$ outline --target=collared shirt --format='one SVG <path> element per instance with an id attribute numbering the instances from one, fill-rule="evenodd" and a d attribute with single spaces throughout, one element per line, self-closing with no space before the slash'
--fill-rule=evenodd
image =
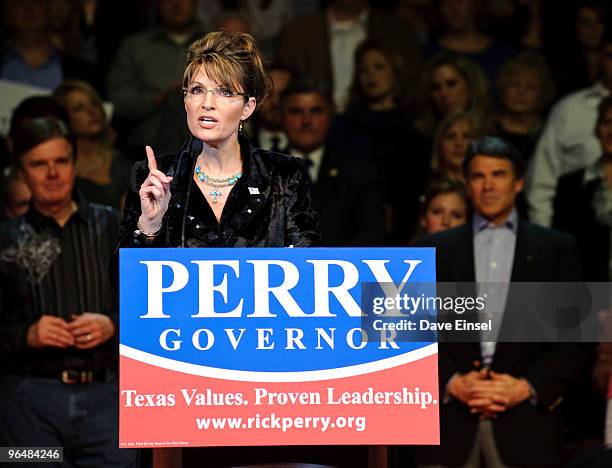
<path id="1" fill-rule="evenodd" d="M 518 219 L 517 213 L 514 208 L 504 223 L 497 225 L 488 221 L 477 213 L 473 217 L 472 223 L 474 235 L 474 260 L 476 279 L 478 286 L 478 295 L 482 297 L 486 294 L 486 306 L 480 318 L 482 320 L 492 320 L 493 330 L 482 335 L 481 350 L 484 365 L 490 364 L 494 355 L 496 343 L 494 341 L 501 325 L 511 278 L 515 250 Z"/>
<path id="2" fill-rule="evenodd" d="M 102 345 L 89 350 L 51 348 L 33 349 L 27 345 L 27 330 L 43 315 L 58 316 L 69 322 L 73 315 L 88 312 L 94 312 L 108 315 L 117 328 L 117 302 L 110 283 L 108 267 L 118 237 L 120 217 L 118 211 L 110 207 L 89 203 L 80 199 L 77 210 L 63 227 L 59 226 L 53 218 L 43 216 L 32 207 L 26 215 L 0 225 L 0 356 L 0 373 L 59 374 L 63 369 L 100 370 L 112 368 L 116 362 L 115 340 L 111 339 Z"/>
<path id="3" fill-rule="evenodd" d="M 57 52 L 52 51 L 46 61 L 37 67 L 33 67 L 29 64 L 13 49 L 7 49 L 4 54 L 0 71 L 0 79 L 43 88 L 51 90 L 56 88 L 63 81 L 63 74 L 61 61 Z"/>
<path id="4" fill-rule="evenodd" d="M 369 14 L 369 10 L 365 9 L 359 16 L 352 20 L 344 21 L 336 21 L 330 8 L 328 9 L 328 16 L 330 35 L 330 51 L 334 84 L 334 99 L 339 112 L 343 111 L 348 101 L 348 94 L 354 72 L 354 55 L 358 45 L 367 38 L 367 33 Z"/>
<path id="5" fill-rule="evenodd" d="M 289 154 L 301 158 L 301 159 L 310 161 L 308 164 L 308 168 L 310 179 L 312 183 L 316 183 L 321 166 L 323 158 L 325 151 L 325 146 L 322 146 L 317 149 L 307 154 L 299 151 L 292 148 L 289 149 Z"/>
<path id="6" fill-rule="evenodd" d="M 569 95 L 556 104 L 550 113 L 543 132 L 539 140 L 526 177 L 526 196 L 529 206 L 529 217 L 532 222 L 547 226 L 552 223 L 553 203 L 559 178 L 563 175 L 593 163 L 601 156 L 601 146 L 595 134 L 598 104 L 611 92 L 599 81 L 592 86 Z"/>

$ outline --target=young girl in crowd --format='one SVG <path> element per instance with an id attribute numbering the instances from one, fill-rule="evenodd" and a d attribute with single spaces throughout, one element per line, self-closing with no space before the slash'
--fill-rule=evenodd
<path id="1" fill-rule="evenodd" d="M 419 228 L 414 238 L 415 240 L 424 235 L 432 234 L 456 227 L 465 223 L 469 217 L 470 213 L 470 201 L 464 184 L 459 181 L 445 178 L 433 178 L 429 182 L 424 192 L 419 199 L 420 204 L 419 215 Z"/>

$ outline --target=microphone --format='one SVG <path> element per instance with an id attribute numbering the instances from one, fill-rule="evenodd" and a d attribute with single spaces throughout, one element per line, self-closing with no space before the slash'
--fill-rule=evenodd
<path id="1" fill-rule="evenodd" d="M 201 140 L 193 137 L 189 148 L 189 152 L 191 156 L 195 155 L 196 156 L 202 152 L 203 148 L 203 143 Z M 180 166 L 184 155 L 186 153 L 186 149 L 181 152 L 181 153 L 178 161 L 176 165 L 168 169 L 166 175 L 170 177 L 174 177 L 175 173 Z"/>

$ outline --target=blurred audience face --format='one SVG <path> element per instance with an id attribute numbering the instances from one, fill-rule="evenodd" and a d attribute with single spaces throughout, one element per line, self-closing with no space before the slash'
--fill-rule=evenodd
<path id="1" fill-rule="evenodd" d="M 286 88 L 291 78 L 291 75 L 288 71 L 279 69 L 272 69 L 269 74 L 273 82 L 273 89 L 269 97 L 265 99 L 259 108 L 259 121 L 263 127 L 271 131 L 279 131 L 282 127 L 280 104 L 280 97 L 282 93 Z"/>
<path id="2" fill-rule="evenodd" d="M 282 104 L 282 116 L 283 128 L 288 138 L 290 147 L 302 152 L 308 153 L 317 149 L 323 145 L 327 135 L 332 119 L 332 110 L 331 105 L 323 95 L 315 92 L 310 92 L 291 95 L 285 98 Z"/>
<path id="3" fill-rule="evenodd" d="M 420 222 L 422 228 L 425 234 L 432 234 L 459 226 L 465 223 L 467 216 L 468 208 L 461 196 L 454 192 L 441 193 L 432 198 L 425 212 L 421 217 Z"/>
<path id="4" fill-rule="evenodd" d="M 527 70 L 523 70 L 513 75 L 508 81 L 501 94 L 502 103 L 506 111 L 515 114 L 529 114 L 537 112 L 537 109 L 540 97 L 540 81 L 534 73 Z"/>
<path id="5" fill-rule="evenodd" d="M 21 156 L 19 168 L 22 178 L 31 191 L 33 204 L 44 209 L 66 205 L 71 202 L 75 175 L 75 168 L 71 144 L 64 138 L 58 137 L 46 141 L 36 146 Z"/>
<path id="6" fill-rule="evenodd" d="M 99 135 L 105 130 L 105 118 L 103 109 L 100 102 L 86 92 L 79 90 L 74 90 L 66 96 L 66 111 L 68 116 L 70 128 L 76 137 L 94 137 Z"/>
<path id="7" fill-rule="evenodd" d="M 576 24 L 576 36 L 579 44 L 586 49 L 597 49 L 599 46 L 603 36 L 605 27 L 597 11 L 587 6 L 583 6 L 577 11 Z"/>
<path id="8" fill-rule="evenodd" d="M 5 199 L 4 210 L 5 214 L 8 219 L 13 219 L 24 214 L 28 211 L 31 197 L 31 193 L 25 182 L 18 176 L 14 176 L 9 179 L 5 192 Z"/>
<path id="9" fill-rule="evenodd" d="M 41 33 L 45 31 L 47 27 L 47 23 L 46 0 L 11 0 L 4 2 L 5 8 L 6 24 L 10 25 L 10 30 L 13 36 L 17 38 L 34 33 Z"/>
<path id="10" fill-rule="evenodd" d="M 396 87 L 396 76 L 392 64 L 386 55 L 381 51 L 374 49 L 370 49 L 364 53 L 361 61 L 358 65 L 358 74 L 359 84 L 365 97 L 369 101 L 381 101 L 394 95 Z"/>
<path id="11" fill-rule="evenodd" d="M 224 96 L 213 94 L 211 90 L 225 87 L 209 78 L 204 67 L 200 66 L 197 72 L 192 78 L 188 88 L 191 92 L 185 94 L 184 103 L 187 116 L 187 124 L 192 135 L 215 148 L 232 138 L 237 136 L 240 121 L 248 118 L 255 109 L 255 98 L 251 98 L 245 103 L 244 97 L 240 95 Z M 228 89 L 234 92 L 244 92 L 244 89 Z"/>
<path id="12" fill-rule="evenodd" d="M 439 12 L 445 26 L 448 31 L 454 31 L 459 32 L 468 30 L 473 28 L 475 24 L 475 13 L 476 13 L 474 0 L 439 0 Z"/>
<path id="13" fill-rule="evenodd" d="M 463 118 L 458 118 L 451 124 L 443 135 L 440 144 L 441 165 L 445 169 L 460 173 L 465 156 L 470 141 L 474 138 L 474 129 L 469 119 Z"/>
<path id="14" fill-rule="evenodd" d="M 517 178 L 511 160 L 483 155 L 477 155 L 470 162 L 467 174 L 467 185 L 474 210 L 490 222 L 498 224 L 506 220 L 514 207 L 517 195 L 523 188 L 524 180 Z"/>
<path id="15" fill-rule="evenodd" d="M 612 109 L 608 109 L 604 114 L 603 117 L 597 125 L 596 130 L 596 134 L 600 142 L 602 149 L 602 153 L 605 155 L 612 155 Z"/>
<path id="16" fill-rule="evenodd" d="M 47 0 L 47 11 L 49 26 L 54 30 L 62 30 L 66 26 L 71 14 L 74 3 L 73 0 Z"/>
<path id="17" fill-rule="evenodd" d="M 173 31 L 180 31 L 190 27 L 195 20 L 196 10 L 196 0 L 158 0 L 160 18 L 163 25 L 166 28 Z"/>
<path id="18" fill-rule="evenodd" d="M 453 66 L 447 65 L 442 65 L 433 70 L 432 74 L 431 87 L 430 93 L 437 111 L 442 115 L 446 115 L 451 112 L 465 110 L 467 107 L 471 98 L 469 86 L 465 79 Z"/>

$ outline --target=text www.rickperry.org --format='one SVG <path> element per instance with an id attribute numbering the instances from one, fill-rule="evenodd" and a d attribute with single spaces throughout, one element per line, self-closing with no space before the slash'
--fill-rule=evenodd
<path id="1" fill-rule="evenodd" d="M 240 417 L 196 418 L 197 427 L 201 430 L 250 429 L 279 430 L 285 432 L 291 429 L 308 429 L 319 430 L 321 433 L 331 429 L 351 429 L 357 432 L 361 432 L 365 430 L 366 426 L 366 416 L 339 416 L 334 418 L 327 416 L 308 416 L 300 417 L 278 416 L 274 413 L 271 414 L 262 416 L 258 413 L 253 417 L 244 418 Z"/>

